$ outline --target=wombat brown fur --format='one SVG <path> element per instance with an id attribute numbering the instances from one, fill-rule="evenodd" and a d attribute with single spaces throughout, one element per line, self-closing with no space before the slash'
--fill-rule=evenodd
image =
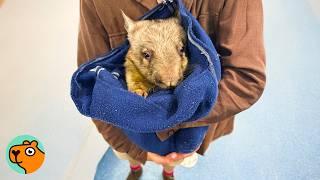
<path id="1" fill-rule="evenodd" d="M 183 28 L 180 24 L 179 14 L 177 13 L 173 16 L 167 19 L 147 20 L 134 21 L 121 11 L 125 22 L 125 28 L 128 34 L 127 36 L 130 43 L 130 47 L 126 55 L 124 64 L 125 70 L 125 76 L 128 90 L 142 96 L 146 97 L 154 87 L 159 87 L 165 89 L 171 88 L 177 86 L 178 83 L 182 81 L 188 64 L 188 59 L 185 52 L 186 34 Z"/>

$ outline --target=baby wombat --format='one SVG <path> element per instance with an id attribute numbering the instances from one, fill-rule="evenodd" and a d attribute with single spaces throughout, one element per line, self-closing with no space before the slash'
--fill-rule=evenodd
<path id="1" fill-rule="evenodd" d="M 153 88 L 158 87 L 168 89 L 177 86 L 178 83 L 182 81 L 188 64 L 188 59 L 187 59 L 184 46 L 186 42 L 186 34 L 183 28 L 180 24 L 179 14 L 176 11 L 175 15 L 167 19 L 147 20 L 134 21 L 127 16 L 122 12 L 125 24 L 125 28 L 128 34 L 127 36 L 130 43 L 130 47 L 125 58 L 124 68 L 125 66 L 125 76 L 128 90 L 142 96 L 146 97 Z"/>

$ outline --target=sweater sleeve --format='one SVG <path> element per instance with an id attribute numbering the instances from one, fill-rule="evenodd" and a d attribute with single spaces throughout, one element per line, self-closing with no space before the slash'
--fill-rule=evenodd
<path id="1" fill-rule="evenodd" d="M 102 24 L 97 14 L 94 4 L 91 0 L 80 0 L 80 20 L 78 37 L 78 41 L 77 62 L 78 66 L 102 54 L 111 50 L 109 40 L 108 34 Z M 147 152 L 143 150 L 129 140 L 125 134 L 118 128 L 112 125 L 96 119 L 92 119 L 93 123 L 96 125 L 97 129 L 102 135 L 104 139 L 108 142 L 111 147 L 120 152 L 124 152 L 134 159 L 144 164 L 147 159 Z"/>
<path id="2" fill-rule="evenodd" d="M 166 139 L 172 134 L 180 128 L 184 128 L 202 126 L 206 126 L 216 122 L 218 122 L 236 114 L 250 107 L 259 99 L 263 92 L 266 83 L 265 64 L 265 54 L 263 38 L 263 13 L 262 0 L 248 1 L 250 0 L 225 0 L 225 3 L 221 10 L 218 21 L 217 34 L 217 50 L 221 56 L 222 72 L 222 78 L 219 84 L 219 93 L 216 103 L 210 113 L 205 117 L 196 121 L 183 123 L 171 129 L 163 131 L 157 133 L 157 136 L 162 140 Z"/>
<path id="3" fill-rule="evenodd" d="M 220 15 L 218 24 L 217 49 L 221 56 L 222 68 L 223 70 L 222 79 L 219 84 L 219 94 L 216 103 L 209 116 L 199 120 L 208 125 L 211 123 L 217 122 L 226 118 L 237 114 L 242 111 L 247 109 L 255 103 L 259 99 L 263 92 L 266 81 L 265 67 L 266 69 L 265 59 L 265 55 L 263 35 L 263 15 L 262 0 L 257 0 L 253 1 L 247 0 L 226 0 L 225 5 Z"/>

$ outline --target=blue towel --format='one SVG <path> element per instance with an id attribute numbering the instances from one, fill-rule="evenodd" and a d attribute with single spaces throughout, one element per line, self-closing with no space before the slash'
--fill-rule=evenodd
<path id="1" fill-rule="evenodd" d="M 80 66 L 72 76 L 71 85 L 71 96 L 79 112 L 86 116 L 101 120 L 112 124 L 122 129 L 129 139 L 146 151 L 154 152 L 161 155 L 165 155 L 171 152 L 186 153 L 193 152 L 202 142 L 208 128 L 208 126 L 181 129 L 164 141 L 159 140 L 155 132 L 176 126 L 180 123 L 194 121 L 207 115 L 213 107 L 218 95 L 218 84 L 221 78 L 221 66 L 219 58 L 212 41 L 195 18 L 185 7 L 181 0 L 177 0 L 159 4 L 144 15 L 139 19 L 165 19 L 174 15 L 175 10 L 179 11 L 181 19 L 181 25 L 187 33 L 188 40 L 186 46 L 187 55 L 189 59 L 189 63 L 193 68 L 191 72 L 175 89 L 169 90 L 159 90 L 151 94 L 146 98 L 137 95 L 128 91 L 125 81 L 123 64 L 125 59 L 126 54 L 130 45 L 128 40 L 116 48 L 107 53 Z"/>

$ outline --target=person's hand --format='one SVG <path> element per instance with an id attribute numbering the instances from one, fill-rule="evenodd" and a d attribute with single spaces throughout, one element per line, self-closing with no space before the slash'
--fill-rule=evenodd
<path id="1" fill-rule="evenodd" d="M 181 160 L 194 154 L 200 147 L 200 145 L 194 152 L 190 153 L 178 153 L 174 152 L 170 153 L 165 156 L 163 156 L 150 152 L 147 153 L 147 160 L 152 161 L 158 164 L 165 165 L 172 165 L 176 162 Z"/>
<path id="2" fill-rule="evenodd" d="M 187 157 L 191 156 L 194 152 L 186 154 L 173 152 L 165 156 L 163 156 L 150 152 L 148 152 L 147 155 L 147 159 L 148 161 L 152 161 L 158 164 L 172 166 L 176 165 L 175 164 L 175 162 L 182 160 Z"/>
<path id="3" fill-rule="evenodd" d="M 179 153 L 173 152 L 166 155 L 165 157 L 169 159 L 170 162 L 175 162 L 181 160 L 185 158 L 193 155 L 200 147 L 200 145 L 196 150 L 190 153 Z"/>
<path id="4" fill-rule="evenodd" d="M 158 164 L 164 165 L 168 165 L 173 163 L 175 161 L 173 161 L 169 158 L 165 156 L 163 156 L 150 152 L 148 152 L 147 155 L 147 160 L 152 161 Z"/>
<path id="5" fill-rule="evenodd" d="M 169 159 L 170 162 L 174 162 L 182 160 L 185 158 L 190 156 L 194 154 L 192 153 L 196 153 L 195 152 L 184 154 L 185 153 L 180 153 L 172 152 L 165 156 L 168 160 Z"/>

